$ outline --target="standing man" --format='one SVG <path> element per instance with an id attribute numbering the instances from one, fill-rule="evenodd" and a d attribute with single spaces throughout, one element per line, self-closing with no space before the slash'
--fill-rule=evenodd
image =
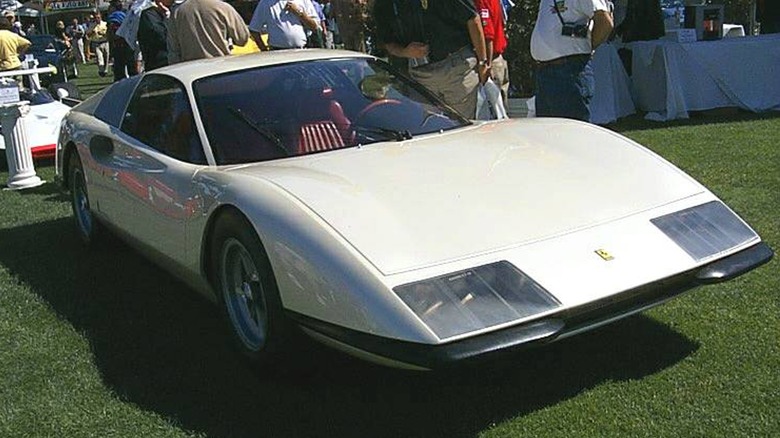
<path id="1" fill-rule="evenodd" d="M 321 4 L 323 9 L 323 13 L 325 17 L 324 29 L 325 35 L 325 48 L 331 49 L 335 49 L 335 38 L 336 30 L 335 19 L 333 15 L 332 8 L 332 3 L 328 0 L 321 0 Z"/>
<path id="2" fill-rule="evenodd" d="M 78 22 L 78 18 L 73 18 L 72 23 L 66 29 L 66 34 L 70 37 L 72 45 L 76 52 L 75 54 L 76 58 L 80 63 L 85 64 L 86 60 L 84 48 L 84 43 L 83 39 L 85 34 L 85 28 Z"/>
<path id="3" fill-rule="evenodd" d="M 23 37 L 27 35 L 25 33 L 22 29 L 22 25 L 20 21 L 16 17 L 14 12 L 9 10 L 3 11 L 3 16 L 8 19 L 9 23 L 11 23 L 12 27 L 11 31 Z"/>
<path id="4" fill-rule="evenodd" d="M 168 59 L 170 64 L 198 59 L 230 55 L 230 39 L 235 45 L 242 46 L 246 44 L 250 36 L 249 31 L 241 16 L 231 5 L 221 0 L 188 0 L 173 8 L 168 26 Z"/>
<path id="5" fill-rule="evenodd" d="M 90 13 L 89 17 L 84 19 L 82 24 L 85 32 L 84 40 L 85 58 L 88 63 L 94 55 L 91 49 L 91 45 L 87 32 L 91 29 L 95 22 L 95 13 Z"/>
<path id="6" fill-rule="evenodd" d="M 98 72 L 101 77 L 105 77 L 110 53 L 107 33 L 108 31 L 107 23 L 102 20 L 102 16 L 100 12 L 95 12 L 95 21 L 88 30 L 86 35 L 89 41 L 89 45 L 92 53 L 95 54 L 98 66 Z"/>
<path id="7" fill-rule="evenodd" d="M 127 14 L 123 7 L 121 0 L 112 0 L 110 4 L 112 9 L 107 18 L 108 31 L 107 36 L 109 43 L 111 56 L 113 57 L 113 74 L 115 82 L 126 78 L 138 74 L 134 51 L 123 37 L 117 34 L 117 32 L 126 18 Z"/>
<path id="8" fill-rule="evenodd" d="M 544 117 L 564 117 L 590 122 L 590 104 L 595 88 L 592 64 L 592 53 L 599 45 L 607 40 L 613 29 L 613 21 L 610 3 L 606 0 L 540 0 L 539 12 L 531 39 L 531 55 L 537 62 L 535 73 L 536 115 Z"/>
<path id="9" fill-rule="evenodd" d="M 508 108 L 509 74 L 507 64 L 503 57 L 503 54 L 507 46 L 507 41 L 504 28 L 504 11 L 500 0 L 476 0 L 476 6 L 480 15 L 486 44 L 487 59 L 489 63 L 491 79 L 496 83 L 500 89 L 504 107 Z"/>
<path id="10" fill-rule="evenodd" d="M 320 18 L 310 0 L 260 0 L 255 9 L 249 27 L 253 38 L 258 46 L 262 50 L 304 48 L 307 43 L 306 30 L 318 32 Z M 264 26 L 267 30 L 268 40 L 267 44 L 260 38 Z"/>
<path id="11" fill-rule="evenodd" d="M 68 48 L 71 48 L 71 39 L 67 33 L 65 26 L 63 21 L 60 20 L 56 22 L 54 31 L 52 33 L 57 41 L 58 41 Z"/>
<path id="12" fill-rule="evenodd" d="M 345 49 L 366 53 L 366 36 L 365 31 L 368 18 L 368 9 L 367 0 L 332 0 L 332 11 L 338 26 Z"/>
<path id="13" fill-rule="evenodd" d="M 31 45 L 30 41 L 12 31 L 13 25 L 6 17 L 0 17 L 0 71 L 17 70 L 21 65 L 20 57 Z"/>
<path id="14" fill-rule="evenodd" d="M 144 70 L 149 71 L 164 66 L 168 65 L 167 34 L 167 22 L 172 0 L 156 0 L 154 6 L 144 9 L 140 14 L 137 40 L 141 51 L 144 64 Z"/>
<path id="15" fill-rule="evenodd" d="M 468 119 L 475 118 L 478 85 L 485 82 L 489 75 L 489 67 L 484 36 L 481 21 L 471 0 L 427 0 L 413 1 L 391 0 L 375 0 L 373 12 L 378 45 L 395 57 L 409 59 L 409 75 L 436 93 L 447 103 Z"/>

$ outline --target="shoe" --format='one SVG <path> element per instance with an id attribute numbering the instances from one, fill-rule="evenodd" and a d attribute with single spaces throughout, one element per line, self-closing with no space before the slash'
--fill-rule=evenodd
<path id="1" fill-rule="evenodd" d="M 104 77 L 106 76 L 106 72 L 98 72 L 98 73 L 100 77 Z"/>

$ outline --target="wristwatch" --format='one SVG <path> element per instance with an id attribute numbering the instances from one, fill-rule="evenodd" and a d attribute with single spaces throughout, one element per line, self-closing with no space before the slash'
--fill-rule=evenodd
<path id="1" fill-rule="evenodd" d="M 488 65 L 488 61 L 486 60 L 480 60 L 482 61 L 478 61 L 478 65 L 481 66 L 486 66 Z"/>

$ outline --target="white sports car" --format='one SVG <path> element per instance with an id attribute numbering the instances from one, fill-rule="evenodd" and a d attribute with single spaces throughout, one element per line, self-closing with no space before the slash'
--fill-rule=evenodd
<path id="1" fill-rule="evenodd" d="M 565 338 L 652 307 L 698 285 L 728 280 L 767 262 L 774 253 L 750 227 L 705 187 L 654 153 L 628 139 L 598 126 L 560 119 L 525 119 L 470 123 L 418 85 L 371 56 L 339 51 L 306 50 L 263 53 L 178 64 L 117 83 L 73 109 L 65 118 L 57 147 L 57 164 L 62 182 L 70 191 L 77 230 L 85 242 L 92 244 L 107 227 L 222 307 L 236 345 L 253 360 L 264 361 L 277 357 L 288 346 L 287 330 L 297 328 L 328 345 L 369 360 L 393 366 L 426 369 Z"/>

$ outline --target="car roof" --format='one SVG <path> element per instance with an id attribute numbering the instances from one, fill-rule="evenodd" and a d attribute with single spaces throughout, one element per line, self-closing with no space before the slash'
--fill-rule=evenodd
<path id="1" fill-rule="evenodd" d="M 154 72 L 172 76 L 187 84 L 204 77 L 256 67 L 276 65 L 304 61 L 328 59 L 355 58 L 373 58 L 363 53 L 342 50 L 310 49 L 294 49 L 236 55 L 204 59 L 179 63 L 154 70 Z"/>

